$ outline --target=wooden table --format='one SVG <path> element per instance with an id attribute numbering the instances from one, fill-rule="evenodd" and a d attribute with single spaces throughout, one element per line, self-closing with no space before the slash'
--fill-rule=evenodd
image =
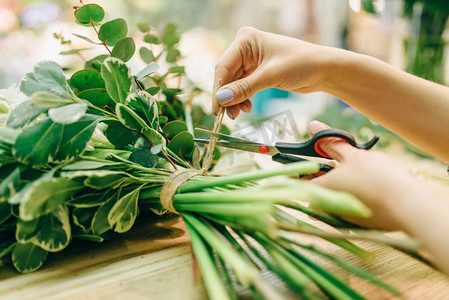
<path id="1" fill-rule="evenodd" d="M 191 249 L 184 225 L 180 218 L 161 218 L 157 220 L 145 220 L 141 218 L 132 230 L 113 239 L 99 244 L 87 242 L 75 242 L 66 250 L 49 256 L 43 268 L 33 273 L 21 275 L 14 271 L 13 266 L 3 266 L 0 270 L 0 299 L 7 299 L 170 299 L 208 299 L 203 286 L 195 279 Z M 406 299 L 449 299 L 449 282 L 445 276 L 420 262 L 388 247 L 368 242 L 357 243 L 367 249 L 376 253 L 376 258 L 372 264 L 367 265 L 343 250 L 321 240 L 316 240 L 315 243 L 339 256 L 362 265 L 372 272 L 401 290 Z M 391 296 L 363 281 L 348 274 L 335 270 L 344 279 L 350 282 L 353 287 L 371 299 L 390 299 Z M 304 239 L 316 239 L 305 235 Z M 268 278 L 269 282 L 276 280 Z M 330 269 L 336 269 L 330 265 Z"/>

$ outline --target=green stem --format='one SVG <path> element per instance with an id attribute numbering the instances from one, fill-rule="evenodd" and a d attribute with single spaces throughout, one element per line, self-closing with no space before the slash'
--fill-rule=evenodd
<path id="1" fill-rule="evenodd" d="M 225 186 L 229 184 L 236 184 L 250 181 L 254 181 L 281 175 L 300 175 L 317 172 L 319 169 L 319 164 L 312 162 L 300 162 L 282 166 L 279 168 L 268 170 L 261 170 L 253 171 L 221 177 L 213 177 L 206 181 L 198 182 L 186 182 L 177 190 L 181 193 L 199 191 L 203 189 L 219 186 Z"/>
<path id="2" fill-rule="evenodd" d="M 193 250 L 194 250 L 195 256 L 201 269 L 203 281 L 210 299 L 231 300 L 231 298 L 229 298 L 225 288 L 222 283 L 217 269 L 211 256 L 209 251 L 201 238 L 199 234 L 190 223 L 186 222 L 186 227 L 189 234 L 190 239 Z"/>

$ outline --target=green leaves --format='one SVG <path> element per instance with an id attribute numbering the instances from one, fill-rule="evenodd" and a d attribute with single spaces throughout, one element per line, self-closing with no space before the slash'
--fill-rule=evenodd
<path id="1" fill-rule="evenodd" d="M 10 203 L 20 203 L 19 212 L 21 220 L 28 221 L 33 220 L 52 211 L 58 207 L 78 191 L 84 187 L 81 183 L 66 178 L 47 176 L 44 175 L 39 179 L 32 182 L 11 198 L 9 200 Z"/>
<path id="2" fill-rule="evenodd" d="M 81 25 L 86 26 L 91 26 L 91 23 L 96 24 L 97 24 L 102 21 L 105 15 L 104 9 L 100 6 L 96 4 L 88 4 L 82 6 L 76 10 L 74 14 L 77 22 Z"/>
<path id="3" fill-rule="evenodd" d="M 50 61 L 42 61 L 37 63 L 32 73 L 27 73 L 20 83 L 20 89 L 25 95 L 30 96 L 37 92 L 47 92 L 58 96 L 62 98 L 69 99 L 73 99 L 73 93 L 70 88 L 63 74 L 62 70 L 60 66 L 54 62 Z"/>
<path id="4" fill-rule="evenodd" d="M 67 161 L 72 159 L 79 155 L 84 149 L 92 134 L 98 121 L 97 117 L 93 115 L 85 115 L 76 122 L 71 124 L 59 124 L 54 122 L 48 117 L 35 125 L 24 130 L 18 137 L 13 147 L 12 152 L 16 159 L 22 163 L 37 166 L 44 166 L 52 162 L 63 161 Z"/>
<path id="5" fill-rule="evenodd" d="M 32 240 L 31 239 L 32 243 L 47 251 L 52 252 L 56 252 L 61 250 L 65 248 L 69 244 L 71 237 L 71 230 L 69 216 L 67 207 L 65 205 L 61 205 L 50 213 L 44 216 L 42 222 L 40 230 Z"/>
<path id="6" fill-rule="evenodd" d="M 152 51 L 145 47 L 141 47 L 139 51 L 140 58 L 146 63 L 148 64 L 154 61 L 155 57 Z"/>
<path id="7" fill-rule="evenodd" d="M 167 147 L 171 150 L 176 154 L 184 157 L 192 152 L 194 145 L 193 136 L 188 132 L 187 131 L 183 131 L 175 136 L 168 144 Z"/>
<path id="8" fill-rule="evenodd" d="M 138 203 L 140 188 L 130 192 L 119 199 L 114 205 L 108 215 L 108 221 L 111 227 L 117 232 L 122 233 L 127 231 L 131 228 L 134 223 L 138 213 Z"/>
<path id="9" fill-rule="evenodd" d="M 149 127 L 145 121 L 135 112 L 130 108 L 124 104 L 118 103 L 116 106 L 116 113 L 118 118 L 121 123 L 132 130 L 141 131 L 142 129 L 149 128 Z"/>
<path id="10" fill-rule="evenodd" d="M 87 110 L 87 105 L 84 103 L 75 103 L 59 107 L 53 108 L 48 111 L 48 115 L 53 122 L 61 124 L 68 124 L 73 123 L 77 121 L 84 116 Z"/>
<path id="11" fill-rule="evenodd" d="M 168 123 L 163 127 L 163 131 L 166 135 L 168 139 L 171 139 L 179 133 L 183 131 L 187 131 L 188 130 L 187 126 L 184 122 L 176 120 Z"/>
<path id="12" fill-rule="evenodd" d="M 37 246 L 31 243 L 27 243 L 23 244 L 17 242 L 12 253 L 12 261 L 15 267 L 18 271 L 22 273 L 26 273 L 34 271 L 38 269 L 42 266 L 46 259 L 48 253 L 44 250 Z"/>
<path id="13" fill-rule="evenodd" d="M 131 59 L 135 52 L 136 48 L 134 41 L 134 39 L 130 37 L 126 37 L 117 42 L 112 51 L 111 56 L 120 59 L 125 62 Z"/>
<path id="14" fill-rule="evenodd" d="M 31 97 L 31 99 L 32 103 L 39 107 L 44 108 L 49 108 L 56 107 L 73 103 L 73 100 L 69 99 L 62 98 L 56 95 L 50 93 L 44 92 L 35 92 Z"/>
<path id="15" fill-rule="evenodd" d="M 101 67 L 101 74 L 105 82 L 106 88 L 108 93 L 112 99 L 116 103 L 125 103 L 127 97 L 131 87 L 132 83 L 132 78 L 131 73 L 128 67 L 120 60 L 116 58 L 107 58 L 103 63 Z"/>
<path id="16" fill-rule="evenodd" d="M 98 34 L 98 38 L 108 46 L 114 46 L 117 42 L 126 37 L 128 30 L 127 24 L 125 20 L 121 18 L 118 18 L 105 23 L 100 27 Z"/>
<path id="17" fill-rule="evenodd" d="M 33 121 L 48 109 L 40 107 L 34 105 L 30 99 L 19 104 L 9 115 L 7 120 L 6 125 L 11 128 L 21 128 L 25 126 Z"/>
<path id="18" fill-rule="evenodd" d="M 75 90 L 75 92 L 79 92 L 90 89 L 101 88 L 105 88 L 105 84 L 101 74 L 97 69 L 91 68 L 87 68 L 82 70 L 75 72 L 70 79 L 70 84 L 71 88 Z"/>
<path id="19" fill-rule="evenodd" d="M 156 129 L 158 125 L 159 120 L 157 102 L 152 98 L 150 94 L 144 91 L 141 91 L 136 94 L 130 94 L 128 100 L 129 107 L 133 109 L 137 113 L 144 119 L 149 127 Z"/>

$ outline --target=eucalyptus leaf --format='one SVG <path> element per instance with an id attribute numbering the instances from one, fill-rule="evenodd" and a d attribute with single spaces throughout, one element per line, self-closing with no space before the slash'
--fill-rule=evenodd
<path id="1" fill-rule="evenodd" d="M 84 68 L 88 69 L 89 68 L 93 68 L 100 71 L 101 70 L 101 66 L 105 59 L 106 59 L 111 56 L 106 54 L 101 54 L 85 62 L 84 67 Z"/>
<path id="2" fill-rule="evenodd" d="M 161 88 L 157 86 L 155 87 L 151 87 L 146 89 L 145 91 L 151 95 L 152 96 L 156 95 L 161 89 Z"/>
<path id="3" fill-rule="evenodd" d="M 68 99 L 62 98 L 54 94 L 53 94 L 46 92 L 36 92 L 31 96 L 31 100 L 33 103 L 35 105 L 42 108 L 51 108 L 65 105 L 70 104 L 75 102 L 71 99 Z"/>
<path id="4" fill-rule="evenodd" d="M 114 205 L 111 209 L 108 215 L 108 221 L 111 227 L 117 232 L 122 233 L 128 231 L 133 225 L 138 214 L 138 204 L 140 189 L 136 189 L 121 197 Z"/>
<path id="5" fill-rule="evenodd" d="M 80 54 L 80 52 L 87 51 L 87 50 L 91 50 L 94 48 L 76 48 L 78 49 L 73 49 L 65 51 L 63 51 L 59 52 L 59 55 L 69 55 Z"/>
<path id="6" fill-rule="evenodd" d="M 119 103 L 125 103 L 126 99 L 131 87 L 132 83 L 132 78 L 131 73 L 129 69 L 124 62 L 116 58 L 106 58 L 101 67 L 101 73 L 103 78 L 105 82 L 106 88 L 108 93 L 114 102 Z"/>
<path id="7" fill-rule="evenodd" d="M 108 126 L 107 131 L 106 129 L 105 134 L 109 141 L 113 144 L 118 148 L 123 148 L 129 145 L 134 143 L 137 139 L 138 137 L 137 133 L 133 132 L 129 132 L 131 131 L 121 123 L 119 122 L 111 122 Z"/>
<path id="8" fill-rule="evenodd" d="M 193 136 L 189 132 L 185 131 L 179 133 L 168 143 L 167 147 L 175 153 L 175 154 L 183 156 L 183 157 L 189 154 L 193 150 L 194 146 Z"/>
<path id="9" fill-rule="evenodd" d="M 149 23 L 145 22 L 138 22 L 137 24 L 138 28 L 142 33 L 149 32 L 151 28 Z"/>
<path id="10" fill-rule="evenodd" d="M 112 57 L 115 57 L 125 62 L 126 62 L 131 59 L 135 52 L 136 48 L 136 46 L 134 42 L 134 39 L 130 37 L 125 37 L 117 42 L 114 47 L 111 54 Z"/>
<path id="11" fill-rule="evenodd" d="M 113 46 L 121 39 L 126 37 L 128 30 L 127 24 L 125 20 L 121 18 L 116 19 L 112 20 L 105 23 L 100 27 L 98 34 L 98 38 L 108 46 Z"/>
<path id="12" fill-rule="evenodd" d="M 179 50 L 172 48 L 167 50 L 166 58 L 166 62 L 171 63 L 175 63 L 180 56 L 181 54 Z"/>
<path id="13" fill-rule="evenodd" d="M 79 38 L 84 40 L 92 44 L 98 45 L 102 45 L 102 43 L 100 42 L 96 42 L 90 39 L 90 38 L 83 35 L 78 34 L 74 33 L 72 34 Z"/>
<path id="14" fill-rule="evenodd" d="M 82 25 L 87 26 L 91 26 L 92 21 L 94 24 L 101 22 L 104 18 L 105 14 L 104 9 L 100 6 L 96 4 L 88 4 L 82 6 L 76 10 L 74 14 L 77 22 Z"/>
<path id="15" fill-rule="evenodd" d="M 84 103 L 75 103 L 67 105 L 59 107 L 52 108 L 48 111 L 48 115 L 53 122 L 61 124 L 68 124 L 76 122 L 82 117 L 86 114 L 87 109 L 87 105 Z"/>
<path id="16" fill-rule="evenodd" d="M 141 47 L 139 51 L 140 58 L 146 63 L 148 64 L 154 61 L 155 57 L 152 51 L 145 47 Z"/>
<path id="17" fill-rule="evenodd" d="M 34 271 L 40 268 L 43 264 L 47 258 L 48 252 L 35 245 L 31 243 L 27 243 L 23 244 L 17 242 L 12 253 L 12 261 L 14 266 L 18 271 L 22 273 L 26 273 Z"/>
<path id="18" fill-rule="evenodd" d="M 136 163 L 148 168 L 153 168 L 157 166 L 158 162 L 159 159 L 157 155 L 153 154 L 151 149 L 145 148 L 143 149 L 138 149 L 132 152 L 129 158 L 129 160 Z"/>
<path id="19" fill-rule="evenodd" d="M 183 66 L 172 66 L 174 67 L 170 67 L 168 71 L 169 73 L 180 74 L 185 74 L 185 67 Z"/>
<path id="20" fill-rule="evenodd" d="M 184 131 L 188 131 L 187 125 L 182 121 L 176 120 L 166 124 L 163 128 L 163 131 L 166 135 L 168 139 L 171 139 L 179 133 Z"/>
<path id="21" fill-rule="evenodd" d="M 93 88 L 95 89 L 90 89 L 84 90 L 78 94 L 76 95 L 80 98 L 88 101 L 94 105 L 98 107 L 103 107 L 109 105 L 112 101 L 112 100 L 107 91 L 105 88 Z"/>
<path id="22" fill-rule="evenodd" d="M 33 73 L 27 73 L 21 81 L 20 84 L 20 89 L 25 95 L 30 96 L 37 92 L 46 92 L 54 94 L 62 98 L 72 99 L 74 95 L 69 86 L 66 80 L 62 70 L 60 66 L 56 63 L 52 61 L 41 61 L 35 65 Z"/>
<path id="23" fill-rule="evenodd" d="M 71 88 L 75 90 L 75 89 L 79 92 L 90 89 L 105 88 L 105 83 L 100 72 L 94 68 L 85 68 L 87 69 L 80 70 L 74 73 L 70 79 L 69 83 L 70 83 Z"/>
<path id="24" fill-rule="evenodd" d="M 159 65 L 155 62 L 151 62 L 145 67 L 136 75 L 138 80 L 141 80 L 150 75 L 158 71 L 159 69 Z"/>
<path id="25" fill-rule="evenodd" d="M 161 42 L 157 36 L 153 34 L 145 34 L 144 37 L 144 41 L 147 43 L 152 44 L 159 45 Z"/>

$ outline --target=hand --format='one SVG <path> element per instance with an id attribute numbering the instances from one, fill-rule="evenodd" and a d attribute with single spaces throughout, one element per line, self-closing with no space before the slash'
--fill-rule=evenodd
<path id="1" fill-rule="evenodd" d="M 403 229 L 395 212 L 393 206 L 399 204 L 399 201 L 406 201 L 408 195 L 423 184 L 402 168 L 386 155 L 380 152 L 358 149 L 337 139 L 329 138 L 320 143 L 321 149 L 334 159 L 340 163 L 336 168 L 326 174 L 310 180 L 312 182 L 331 189 L 348 192 L 352 194 L 362 201 L 372 210 L 373 214 L 370 219 L 345 218 L 352 222 L 368 227 L 372 227 L 382 229 L 394 230 Z M 330 127 L 320 122 L 313 121 L 309 125 L 309 131 L 313 134 Z"/>
<path id="2" fill-rule="evenodd" d="M 330 64 L 326 63 L 326 59 L 333 49 L 312 44 L 292 38 L 265 32 L 249 27 L 240 29 L 234 41 L 216 64 L 213 95 L 217 95 L 213 101 L 214 112 L 218 112 L 220 104 L 227 108 L 227 114 L 233 120 L 239 115 L 240 111 L 249 112 L 251 108 L 251 103 L 248 99 L 260 90 L 271 87 L 302 93 L 317 91 L 323 75 Z"/>

